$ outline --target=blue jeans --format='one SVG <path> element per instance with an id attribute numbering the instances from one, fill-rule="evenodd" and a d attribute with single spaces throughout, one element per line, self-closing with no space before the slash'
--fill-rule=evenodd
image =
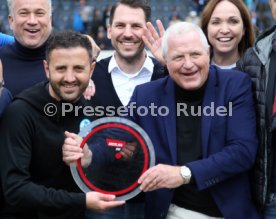
<path id="1" fill-rule="evenodd" d="M 125 205 L 114 208 L 104 212 L 99 213 L 88 210 L 86 212 L 86 219 L 144 219 L 144 203 L 128 203 L 128 201 Z"/>
<path id="2" fill-rule="evenodd" d="M 272 193 L 270 196 L 269 200 L 265 207 L 264 215 L 264 219 L 275 219 L 276 217 L 276 193 Z"/>

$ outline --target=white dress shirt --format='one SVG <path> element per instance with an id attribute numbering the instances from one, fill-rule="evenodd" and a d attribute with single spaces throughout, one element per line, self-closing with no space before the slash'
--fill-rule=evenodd
<path id="1" fill-rule="evenodd" d="M 113 55 L 109 63 L 108 70 L 109 73 L 111 73 L 112 82 L 116 92 L 121 102 L 124 106 L 126 106 L 130 100 L 131 97 L 136 86 L 150 81 L 153 73 L 154 65 L 152 59 L 147 55 L 144 63 L 140 70 L 138 72 L 130 74 L 123 72 L 118 65 L 113 54 Z"/>

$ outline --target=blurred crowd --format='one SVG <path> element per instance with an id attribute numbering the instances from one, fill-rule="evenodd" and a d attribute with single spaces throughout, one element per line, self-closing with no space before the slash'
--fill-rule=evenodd
<path id="1" fill-rule="evenodd" d="M 72 29 L 79 32 L 84 33 L 91 35 L 96 42 L 102 50 L 108 50 L 113 49 L 109 39 L 107 37 L 107 26 L 109 22 L 110 11 L 113 5 L 112 3 L 108 4 L 104 9 L 100 8 L 89 3 L 85 0 L 76 0 L 76 2 L 72 19 Z M 268 0 L 244 0 L 251 14 L 251 21 L 254 26 L 256 35 L 258 35 L 264 30 L 274 24 L 271 16 L 270 11 Z M 174 6 L 171 12 L 170 11 L 168 26 L 169 26 L 179 21 L 186 21 L 194 23 L 200 25 L 201 13 L 208 0 L 193 0 L 193 6 L 191 10 L 186 14 L 181 11 L 180 7 Z M 5 33 L 6 31 L 0 19 L 0 31 Z"/>
<path id="2" fill-rule="evenodd" d="M 73 23 L 74 30 L 91 35 L 96 41 L 102 50 L 107 50 L 112 49 L 110 42 L 107 37 L 107 26 L 109 23 L 109 17 L 112 4 L 107 5 L 105 9 L 103 10 L 100 9 L 87 4 L 86 0 L 79 0 L 79 4 L 75 10 L 74 17 L 74 25 Z M 264 30 L 272 25 L 273 21 L 271 17 L 268 0 L 244 0 L 251 14 L 251 20 L 255 30 L 257 36 Z M 200 16 L 203 9 L 207 2 L 207 0 L 194 0 L 194 5 L 193 9 L 185 17 L 179 9 L 180 8 L 175 5 L 169 17 L 169 26 L 179 21 L 186 21 L 194 23 L 200 26 Z"/>

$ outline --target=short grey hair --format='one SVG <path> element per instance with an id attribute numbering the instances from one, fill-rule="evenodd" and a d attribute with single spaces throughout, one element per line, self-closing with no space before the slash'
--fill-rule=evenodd
<path id="1" fill-rule="evenodd" d="M 204 33 L 201 28 L 197 25 L 192 23 L 186 22 L 177 22 L 168 28 L 165 32 L 162 38 L 162 54 L 164 58 L 168 51 L 168 38 L 171 36 L 183 36 L 184 38 L 184 35 L 191 31 L 194 31 L 198 33 L 200 37 L 200 39 L 203 45 L 206 49 L 207 50 L 209 49 L 209 45 L 206 37 Z"/>
<path id="2" fill-rule="evenodd" d="M 9 15 L 13 15 L 13 9 L 15 0 L 7 0 L 7 3 L 9 11 Z M 49 7 L 50 15 L 52 14 L 52 0 L 48 0 Z"/>

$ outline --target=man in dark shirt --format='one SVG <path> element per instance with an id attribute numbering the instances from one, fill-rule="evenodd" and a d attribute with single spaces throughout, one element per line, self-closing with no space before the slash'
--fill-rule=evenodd
<path id="1" fill-rule="evenodd" d="M 3 67 L 3 71 L 4 87 L 8 88 L 13 96 L 15 96 L 25 89 L 39 82 L 47 80 L 43 65 L 43 60 L 45 60 L 45 52 L 47 40 L 52 32 L 52 5 L 51 0 L 31 0 L 27 1 L 23 0 L 6 0 L 9 8 L 9 22 L 15 38 L 15 43 L 1 47 L 0 53 L 0 57 Z M 97 47 L 94 43 L 93 45 L 93 49 Z"/>
<path id="2" fill-rule="evenodd" d="M 42 82 L 24 91 L 16 97 L 5 114 L 0 129 L 0 152 L 1 180 L 5 203 L 1 210 L 0 217 L 5 218 L 43 219 L 50 218 L 84 218 L 85 209 L 104 210 L 121 205 L 125 202 L 114 201 L 115 196 L 102 194 L 95 192 L 82 193 L 78 188 L 72 177 L 69 169 L 62 160 L 62 147 L 65 136 L 64 131 L 78 132 L 81 121 L 87 118 L 84 112 L 75 112 L 67 113 L 63 112 L 63 104 L 71 104 L 75 110 L 76 107 L 84 109 L 87 103 L 82 95 L 88 84 L 95 66 L 90 42 L 86 36 L 72 32 L 64 32 L 52 36 L 49 40 L 46 52 L 45 71 L 49 82 Z M 81 152 L 86 155 L 92 155 L 85 147 Z"/>
<path id="3" fill-rule="evenodd" d="M 30 1 L 18 0 L 7 0 L 9 11 L 9 22 L 15 38 L 15 43 L 1 47 L 0 56 L 3 66 L 4 86 L 8 88 L 14 97 L 23 90 L 30 87 L 35 84 L 42 81 L 47 80 L 43 66 L 43 61 L 45 58 L 45 54 L 46 42 L 52 30 L 51 19 L 51 0 L 34 0 Z"/>
<path id="4" fill-rule="evenodd" d="M 276 60 L 276 25 L 264 30 L 256 40 L 253 47 L 248 49 L 244 55 L 237 64 L 238 69 L 249 74 L 252 79 L 253 85 L 254 97 L 256 102 L 257 122 L 257 130 L 259 141 L 258 153 L 254 168 L 252 180 L 254 199 L 258 205 L 258 207 L 263 213 L 263 219 L 272 219 L 276 218 L 276 138 L 276 74 L 275 70 Z M 269 2 L 270 7 L 274 21 L 276 21 L 276 0 L 270 0 L 261 4 L 266 4 Z"/>

